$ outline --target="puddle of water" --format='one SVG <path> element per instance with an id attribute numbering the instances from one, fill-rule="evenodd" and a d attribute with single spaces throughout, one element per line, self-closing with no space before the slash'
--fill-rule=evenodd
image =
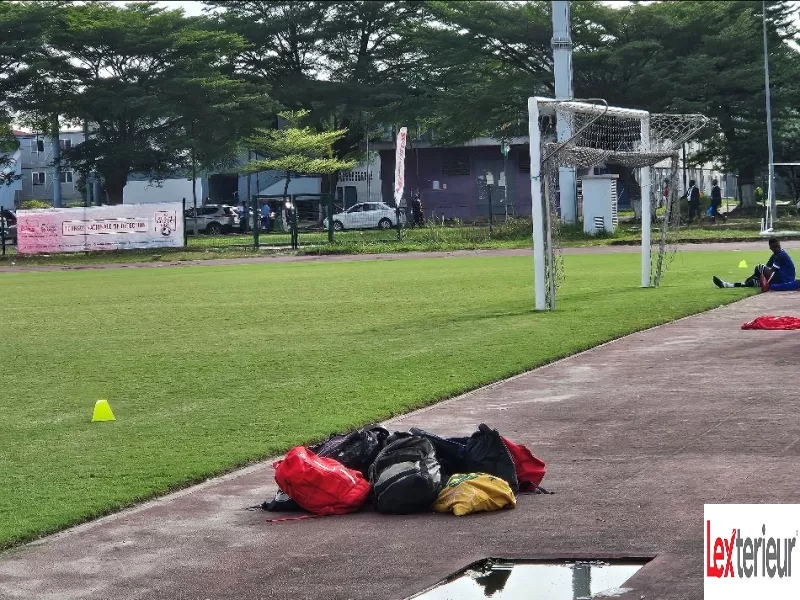
<path id="1" fill-rule="evenodd" d="M 613 597 L 622 593 L 621 585 L 644 565 L 644 561 L 622 561 L 610 563 L 596 561 L 590 562 L 512 562 L 488 560 L 482 562 L 422 593 L 411 597 L 415 600 L 474 600 L 490 598 L 496 600 L 587 600 L 599 594 L 603 597 Z"/>

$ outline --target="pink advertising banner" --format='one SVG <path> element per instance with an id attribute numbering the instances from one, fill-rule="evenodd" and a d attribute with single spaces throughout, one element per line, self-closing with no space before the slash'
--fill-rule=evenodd
<path id="1" fill-rule="evenodd" d="M 184 243 L 184 222 L 181 203 L 165 203 L 161 204 L 139 204 L 93 207 L 23 210 L 17 211 L 18 253 L 25 254 L 169 247 L 181 247 Z"/>

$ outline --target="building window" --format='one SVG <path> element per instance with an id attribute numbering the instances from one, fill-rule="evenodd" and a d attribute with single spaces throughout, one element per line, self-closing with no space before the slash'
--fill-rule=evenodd
<path id="1" fill-rule="evenodd" d="M 45 185 L 45 180 L 46 176 L 45 172 L 32 172 L 32 181 L 33 185 Z"/>
<path id="2" fill-rule="evenodd" d="M 63 184 L 67 183 L 65 184 L 73 183 L 73 172 L 71 171 L 64 171 L 60 172 L 60 182 Z"/>
<path id="3" fill-rule="evenodd" d="M 530 154 L 527 152 L 519 152 L 519 173 L 530 173 L 531 162 L 530 158 Z"/>
<path id="4" fill-rule="evenodd" d="M 71 149 L 72 145 L 72 140 L 70 139 L 60 139 L 59 141 L 60 149 L 63 150 L 67 150 Z"/>
<path id="5" fill-rule="evenodd" d="M 470 175 L 470 164 L 468 159 L 453 157 L 443 158 L 442 165 L 442 174 L 445 176 L 466 176 Z"/>
<path id="6" fill-rule="evenodd" d="M 37 139 L 33 139 L 31 142 L 31 154 L 36 154 L 44 152 L 44 140 Z"/>

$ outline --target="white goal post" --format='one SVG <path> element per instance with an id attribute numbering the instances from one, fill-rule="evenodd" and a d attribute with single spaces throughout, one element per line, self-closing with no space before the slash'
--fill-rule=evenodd
<path id="1" fill-rule="evenodd" d="M 559 267 L 555 259 L 553 241 L 554 221 L 558 219 L 553 210 L 554 182 L 549 183 L 546 171 L 561 166 L 589 168 L 604 163 L 639 169 L 642 215 L 641 286 L 651 286 L 651 167 L 674 154 L 681 145 L 709 121 L 701 115 L 650 114 L 646 111 L 608 106 L 603 100 L 559 100 L 532 96 L 528 101 L 534 258 L 534 280 L 535 306 L 537 310 L 554 309 Z M 563 123 L 567 124 L 571 138 L 560 142 L 543 130 L 545 121 L 549 123 L 551 132 Z"/>

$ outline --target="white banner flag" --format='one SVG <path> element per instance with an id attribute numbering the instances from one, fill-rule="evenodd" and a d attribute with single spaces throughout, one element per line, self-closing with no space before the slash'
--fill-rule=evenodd
<path id="1" fill-rule="evenodd" d="M 405 156 L 407 133 L 407 127 L 402 127 L 398 133 L 396 147 L 395 183 L 394 192 L 394 198 L 396 206 L 400 206 L 400 202 L 403 196 L 405 180 Z"/>

